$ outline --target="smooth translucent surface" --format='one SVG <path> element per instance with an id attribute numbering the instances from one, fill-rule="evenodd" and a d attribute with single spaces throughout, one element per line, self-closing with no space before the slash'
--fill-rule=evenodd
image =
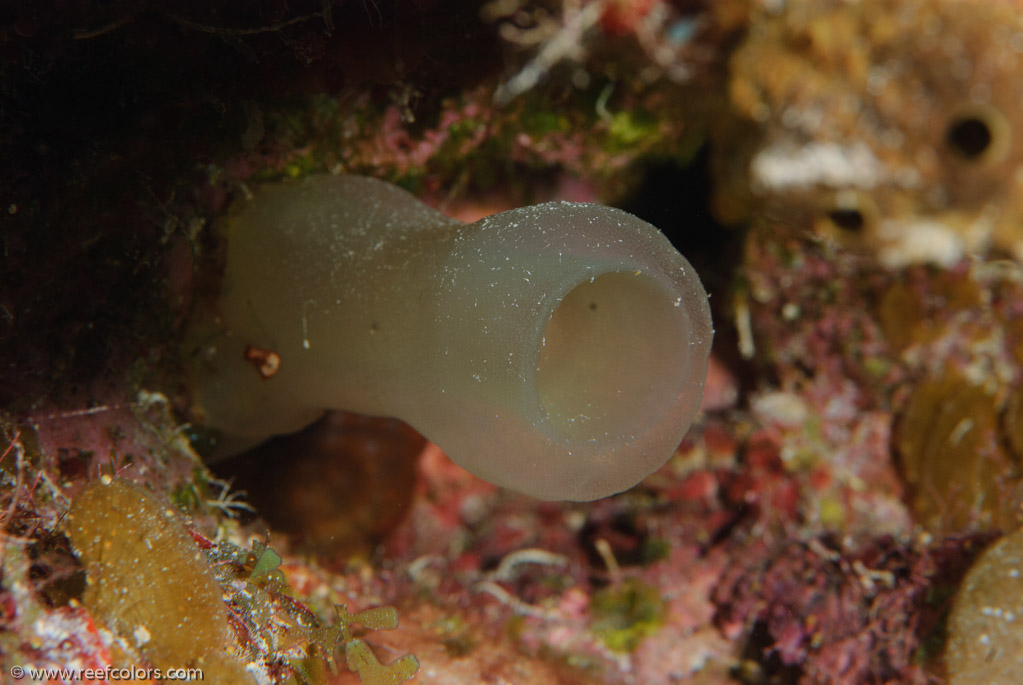
<path id="1" fill-rule="evenodd" d="M 649 278 L 631 273 L 614 272 L 599 276 L 572 289 L 560 303 L 544 330 L 536 381 L 541 403 L 549 418 L 552 430 L 577 439 L 587 439 L 600 434 L 621 439 L 633 435 L 645 425 L 655 422 L 679 392 L 685 380 L 681 375 L 687 364 L 665 365 L 664 360 L 687 351 L 677 343 L 686 332 L 681 318 L 675 315 L 672 299 Z"/>
<path id="2" fill-rule="evenodd" d="M 485 479 L 540 498 L 588 500 L 625 490 L 664 463 L 684 436 L 701 399 L 712 333 L 706 295 L 690 265 L 655 228 L 620 210 L 594 205 L 553 203 L 504 212 L 467 225 L 442 216 L 399 188 L 376 180 L 349 176 L 315 176 L 296 183 L 264 187 L 229 223 L 226 276 L 217 309 L 194 328 L 196 402 L 206 421 L 232 438 L 251 442 L 299 429 L 330 408 L 402 418 L 440 446 L 453 460 Z M 248 345 L 280 354 L 280 371 L 265 379 L 244 355 Z"/>

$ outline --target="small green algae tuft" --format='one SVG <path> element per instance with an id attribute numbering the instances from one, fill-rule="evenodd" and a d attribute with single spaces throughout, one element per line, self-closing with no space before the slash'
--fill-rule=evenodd
<path id="1" fill-rule="evenodd" d="M 359 674 L 361 682 L 365 685 L 394 685 L 405 681 L 415 676 L 419 668 L 418 660 L 413 655 L 406 655 L 387 665 L 381 665 L 366 643 L 361 640 L 356 639 L 346 644 L 346 656 L 348 667 Z"/>
<path id="2" fill-rule="evenodd" d="M 665 603 L 657 589 L 635 578 L 630 578 L 617 585 L 610 586 L 599 591 L 593 596 L 591 610 L 596 620 L 593 626 L 593 630 L 609 649 L 618 652 L 633 652 L 643 639 L 655 633 L 664 622 L 665 614 Z"/>
<path id="3" fill-rule="evenodd" d="M 317 683 L 326 680 L 321 663 L 325 662 L 332 673 L 337 671 L 336 654 L 339 647 L 349 668 L 358 673 L 363 685 L 395 685 L 411 678 L 418 670 L 418 659 L 408 654 L 385 666 L 379 663 L 368 646 L 360 638 L 367 631 L 392 630 L 398 627 L 398 612 L 392 607 L 373 607 L 353 614 L 343 605 L 335 605 L 336 621 L 325 624 L 292 595 L 292 591 L 281 568 L 282 558 L 265 542 L 255 542 L 249 550 L 223 542 L 215 544 L 207 541 L 210 546 L 206 554 L 224 592 L 239 642 L 253 660 L 263 660 L 274 672 L 291 674 L 301 683 Z"/>
<path id="4" fill-rule="evenodd" d="M 416 676 L 420 664 L 414 655 L 405 655 L 387 665 L 381 664 L 366 643 L 357 637 L 355 631 L 357 627 L 367 630 L 392 630 L 398 627 L 398 612 L 392 607 L 375 607 L 351 615 L 344 605 L 336 605 L 338 620 L 334 625 L 313 629 L 310 633 L 310 640 L 331 655 L 336 645 L 343 645 L 347 667 L 358 674 L 363 685 L 396 685 Z"/>

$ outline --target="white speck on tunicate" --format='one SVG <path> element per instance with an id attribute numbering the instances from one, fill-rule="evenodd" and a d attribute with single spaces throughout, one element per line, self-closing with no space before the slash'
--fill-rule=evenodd
<path id="1" fill-rule="evenodd" d="M 303 302 L 302 313 L 302 329 L 303 339 L 302 344 L 304 349 L 309 350 L 311 346 L 308 337 L 308 325 L 305 310 L 307 305 L 312 301 L 307 300 Z"/>
<path id="2" fill-rule="evenodd" d="M 674 307 L 680 307 L 682 302 L 682 297 L 678 297 L 675 301 L 674 303 Z"/>

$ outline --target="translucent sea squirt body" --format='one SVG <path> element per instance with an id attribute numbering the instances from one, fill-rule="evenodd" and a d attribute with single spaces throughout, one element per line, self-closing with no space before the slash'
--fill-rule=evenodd
<path id="1" fill-rule="evenodd" d="M 322 175 L 291 183 L 265 186 L 227 223 L 227 267 L 215 309 L 195 324 L 190 339 L 194 395 L 200 418 L 235 441 L 252 443 L 306 426 L 329 408 L 402 418 L 440 446 L 456 462 L 483 479 L 543 499 L 592 500 L 627 489 L 667 461 L 686 432 L 701 401 L 712 334 L 707 296 L 691 266 L 656 228 L 621 210 L 591 204 L 551 203 L 507 211 L 467 225 L 442 215 L 395 186 L 367 177 Z M 272 366 L 254 364 L 253 349 L 275 360 Z"/>

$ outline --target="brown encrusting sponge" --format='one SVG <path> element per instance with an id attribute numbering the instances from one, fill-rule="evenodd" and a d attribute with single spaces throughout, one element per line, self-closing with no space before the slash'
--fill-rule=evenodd
<path id="1" fill-rule="evenodd" d="M 186 529 L 177 513 L 140 485 L 127 480 L 106 476 L 90 482 L 75 500 L 67 518 L 67 533 L 86 570 L 87 588 L 82 600 L 90 614 L 121 640 L 120 650 L 114 652 L 113 666 L 138 666 L 140 659 L 167 675 L 171 669 L 198 668 L 206 682 L 231 684 L 264 682 L 269 677 L 301 683 L 320 682 L 325 663 L 336 673 L 341 658 L 365 685 L 394 685 L 414 677 L 419 667 L 417 658 L 409 654 L 382 665 L 362 637 L 369 631 L 395 629 L 399 621 L 394 607 L 374 607 L 352 613 L 343 605 L 335 605 L 336 620 L 324 624 L 295 597 L 280 567 L 282 558 L 264 543 L 255 543 L 250 550 L 224 542 L 216 543 Z"/>
<path id="2" fill-rule="evenodd" d="M 67 518 L 67 533 L 87 573 L 87 588 L 83 599 L 85 606 L 113 632 L 139 651 L 154 667 L 163 669 L 202 668 L 207 682 L 238 683 L 255 682 L 240 660 L 228 653 L 234 643 L 221 589 L 201 550 L 177 518 L 177 514 L 139 486 L 129 481 L 104 477 L 89 484 L 76 499 Z"/>

